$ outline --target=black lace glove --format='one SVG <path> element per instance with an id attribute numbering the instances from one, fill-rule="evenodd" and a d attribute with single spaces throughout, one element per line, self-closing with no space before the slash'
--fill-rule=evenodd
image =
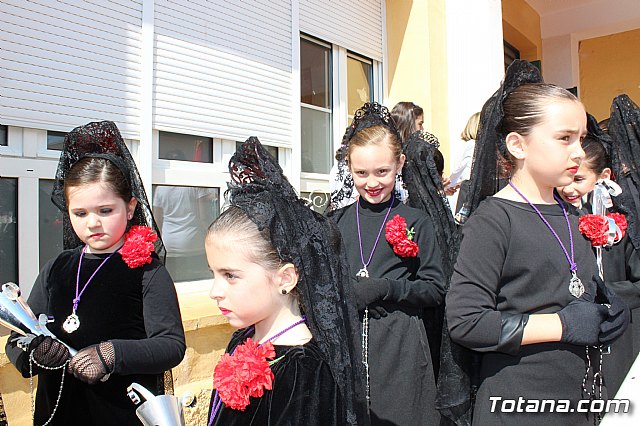
<path id="1" fill-rule="evenodd" d="M 39 335 L 32 339 L 28 346 L 27 353 L 29 354 L 33 353 L 33 358 L 36 363 L 42 366 L 53 368 L 61 366 L 71 357 L 68 348 L 62 343 L 60 341 L 49 336 Z"/>
<path id="2" fill-rule="evenodd" d="M 609 305 L 608 311 L 608 315 L 602 323 L 600 327 L 600 334 L 599 338 L 602 345 L 608 345 L 615 341 L 626 329 L 630 321 L 630 312 L 628 307 L 622 298 L 609 289 L 598 275 L 594 275 L 593 279 L 597 286 L 596 302 Z"/>
<path id="3" fill-rule="evenodd" d="M 363 312 L 366 306 L 368 306 L 382 299 L 387 293 L 387 288 L 388 286 L 383 279 L 377 279 L 358 277 L 351 280 L 355 291 L 357 303 L 357 308 L 359 312 Z"/>
<path id="4" fill-rule="evenodd" d="M 112 372 L 115 364 L 115 351 L 112 343 L 109 341 L 87 347 L 78 352 L 71 360 L 68 367 L 68 371 L 75 377 L 80 380 L 90 384 L 94 384 L 103 379 Z"/>
<path id="5" fill-rule="evenodd" d="M 561 341 L 567 343 L 578 345 L 599 345 L 600 328 L 602 323 L 607 317 L 608 311 L 605 306 L 592 302 L 588 301 L 581 297 L 571 301 L 568 305 L 558 312 L 562 326 L 562 334 Z"/>

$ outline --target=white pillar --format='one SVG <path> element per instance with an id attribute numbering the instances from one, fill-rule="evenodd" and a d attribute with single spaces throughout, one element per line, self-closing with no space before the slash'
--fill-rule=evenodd
<path id="1" fill-rule="evenodd" d="M 458 157 L 464 146 L 459 137 L 470 116 L 481 109 L 486 100 L 497 90 L 504 75 L 504 63 L 501 0 L 446 0 L 447 53 L 448 57 L 449 131 L 450 148 L 449 153 L 443 153 L 453 169 L 457 163 Z"/>

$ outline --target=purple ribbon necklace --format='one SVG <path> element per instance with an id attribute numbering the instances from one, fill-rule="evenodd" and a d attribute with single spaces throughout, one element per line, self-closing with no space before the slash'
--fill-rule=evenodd
<path id="1" fill-rule="evenodd" d="M 395 194 L 392 193 L 391 203 L 390 204 L 375 241 L 369 257 L 365 263 L 363 252 L 359 214 L 359 208 L 360 204 L 358 199 L 357 201 L 356 210 L 356 216 L 358 236 L 361 260 L 363 267 L 356 273 L 356 277 L 360 277 L 369 278 L 369 274 L 367 268 L 371 261 L 376 248 L 380 238 L 382 231 L 384 228 L 391 210 L 393 206 L 395 199 Z"/>
<path id="2" fill-rule="evenodd" d="M 306 315 L 302 315 L 301 319 L 282 330 L 258 345 L 259 348 L 266 343 L 274 340 L 299 325 L 305 323 L 307 319 Z M 222 405 L 222 401 L 217 390 L 216 390 L 213 401 L 213 408 L 208 422 L 208 426 L 212 425 L 214 420 Z M 243 335 L 243 338 L 247 336 L 253 332 L 256 327 L 252 326 L 247 329 Z M 235 352 L 235 347 L 231 353 L 231 357 Z"/>
<path id="3" fill-rule="evenodd" d="M 86 244 L 81 253 L 77 271 L 76 284 L 76 295 L 73 301 L 72 313 L 67 317 L 62 326 L 65 332 L 72 333 L 78 329 L 81 324 L 76 312 L 82 295 L 94 277 L 104 265 L 118 250 L 116 250 L 110 254 L 107 258 L 103 260 L 84 285 L 80 292 L 79 289 L 80 274 L 83 257 L 86 251 Z"/>
<path id="4" fill-rule="evenodd" d="M 567 224 L 570 241 L 570 256 L 558 235 L 536 206 L 527 199 L 526 196 L 517 189 L 509 178 L 509 185 L 531 206 L 546 225 L 551 231 L 560 245 L 569 263 L 572 277 L 571 277 L 569 285 L 569 291 L 576 299 L 582 296 L 585 290 L 584 286 L 577 274 L 577 265 L 574 260 L 574 246 L 571 228 L 567 213 L 562 202 L 555 193 L 554 198 L 560 206 L 563 212 Z"/>

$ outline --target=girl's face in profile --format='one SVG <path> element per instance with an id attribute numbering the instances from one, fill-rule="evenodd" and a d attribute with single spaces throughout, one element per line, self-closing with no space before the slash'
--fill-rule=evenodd
<path id="1" fill-rule="evenodd" d="M 66 191 L 68 210 L 70 217 L 71 224 L 76 234 L 88 247 L 87 251 L 91 253 L 109 253 L 118 249 L 123 243 L 128 220 L 133 214 L 137 201 L 134 197 L 127 203 L 103 183 L 97 182 L 76 187 L 69 187 Z"/>
<path id="2" fill-rule="evenodd" d="M 350 168 L 354 181 L 354 185 L 358 193 L 362 197 L 368 202 L 374 204 L 378 204 L 389 200 L 394 190 L 396 175 L 401 172 L 405 158 L 404 153 L 398 162 L 394 157 L 388 142 L 385 140 L 380 143 L 364 146 L 357 146 L 352 149 L 349 155 L 349 162 Z"/>
<path id="3" fill-rule="evenodd" d="M 424 121 L 424 117 L 425 116 L 421 115 L 415 118 L 415 130 L 413 131 L 424 130 L 424 125 L 423 127 Z"/>
<path id="4" fill-rule="evenodd" d="M 213 276 L 213 284 L 209 295 L 216 303 L 221 312 L 234 328 L 244 328 L 258 323 L 265 320 L 273 320 L 282 309 L 283 297 L 273 282 L 274 272 L 269 271 L 250 259 L 245 249 L 230 237 L 209 236 L 206 241 L 205 246 L 208 263 Z"/>
<path id="5" fill-rule="evenodd" d="M 519 154 L 520 158 L 524 160 L 522 169 L 539 185 L 553 188 L 568 185 L 572 183 L 585 154 L 581 147 L 581 142 L 587 133 L 586 126 L 586 113 L 581 103 L 563 100 L 548 103 L 545 107 L 545 113 L 541 123 L 535 126 L 527 136 L 521 136 L 523 140 Z"/>

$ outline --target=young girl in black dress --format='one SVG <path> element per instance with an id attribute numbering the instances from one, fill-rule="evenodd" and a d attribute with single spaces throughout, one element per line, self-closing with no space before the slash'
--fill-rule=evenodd
<path id="1" fill-rule="evenodd" d="M 205 242 L 207 257 L 214 280 L 210 295 L 232 326 L 239 328 L 214 370 L 214 392 L 208 425 L 367 425 L 361 363 L 357 354 L 359 328 L 348 280 L 344 250 L 337 227 L 329 220 L 314 212 L 299 199 L 278 165 L 256 138 L 250 138 L 231 159 L 230 207 L 210 225 Z"/>
<path id="2" fill-rule="evenodd" d="M 570 184 L 585 155 L 580 144 L 586 134 L 586 113 L 581 103 L 566 90 L 542 83 L 538 70 L 525 61 L 517 61 L 508 68 L 503 86 L 483 107 L 479 138 L 475 153 L 468 210 L 472 213 L 462 229 L 463 238 L 447 298 L 446 313 L 451 339 L 483 354 L 478 374 L 480 382 L 475 402 L 473 423 L 477 425 L 496 424 L 589 424 L 594 422 L 591 414 L 579 411 L 578 400 L 597 396 L 601 389 L 593 376 L 599 355 L 597 350 L 588 351 L 585 347 L 611 343 L 626 327 L 628 311 L 621 300 L 601 286 L 600 300 L 596 301 L 596 284 L 597 266 L 588 241 L 579 234 L 577 217 L 554 193 L 554 187 Z M 501 174 L 497 168 L 499 152 L 508 167 L 508 184 L 492 197 Z M 542 400 L 552 400 L 551 404 L 541 405 Z M 609 303 L 609 309 L 598 302 Z"/>
<path id="3" fill-rule="evenodd" d="M 78 127 L 66 135 L 51 199 L 64 213 L 64 252 L 44 265 L 27 300 L 34 313 L 48 315 L 54 320 L 47 326 L 59 340 L 40 336 L 31 340 L 12 335 L 7 344 L 7 355 L 23 376 L 38 375 L 34 424 L 77 425 L 97 424 L 108 425 L 140 424 L 135 413 L 136 408 L 127 395 L 127 387 L 135 381 L 155 394 L 164 393 L 163 372 L 177 365 L 182 359 L 186 348 L 178 302 L 173 282 L 154 250 L 162 254 L 162 243 L 155 232 L 155 223 L 134 162 L 114 122 L 100 122 Z M 80 350 L 73 358 L 64 344 Z"/>
<path id="4" fill-rule="evenodd" d="M 444 295 L 444 281 L 440 256 L 433 225 L 428 215 L 399 201 L 394 192 L 395 176 L 401 173 L 405 160 L 398 134 L 386 108 L 376 103 L 366 104 L 358 111 L 343 140 L 344 160 L 349 169 L 359 196 L 354 204 L 334 211 L 329 214 L 338 224 L 345 243 L 358 310 L 363 317 L 363 356 L 367 367 L 372 424 L 400 424 L 413 425 L 438 424 L 439 416 L 435 408 L 435 380 L 431 354 L 422 318 L 423 308 L 440 306 Z M 332 195 L 332 201 L 337 201 L 341 193 Z"/>
<path id="5" fill-rule="evenodd" d="M 603 356 L 603 371 L 608 393 L 611 397 L 616 394 L 638 354 L 638 346 L 640 342 L 634 340 L 640 335 L 640 266 L 640 254 L 629 236 L 637 234 L 636 224 L 637 212 L 631 197 L 625 196 L 621 193 L 616 196 L 604 195 L 611 200 L 612 206 L 608 216 L 612 218 L 621 231 L 619 236 L 611 235 L 610 241 L 601 238 L 610 227 L 602 218 L 602 212 L 593 212 L 601 216 L 592 215 L 593 193 L 597 183 L 619 189 L 610 179 L 618 176 L 625 179 L 620 159 L 622 153 L 619 145 L 625 141 L 614 141 L 597 126 L 592 116 L 589 122 L 589 133 L 582 145 L 585 157 L 572 183 L 566 186 L 557 188 L 557 192 L 563 199 L 577 208 L 580 214 L 581 232 L 591 238 L 593 247 L 600 246 L 603 277 L 607 286 L 623 299 L 631 310 L 631 325 L 619 339 L 611 345 L 609 354 Z M 605 224 L 605 228 L 588 228 L 587 223 L 594 221 Z M 585 199 L 589 200 L 584 204 Z"/>

